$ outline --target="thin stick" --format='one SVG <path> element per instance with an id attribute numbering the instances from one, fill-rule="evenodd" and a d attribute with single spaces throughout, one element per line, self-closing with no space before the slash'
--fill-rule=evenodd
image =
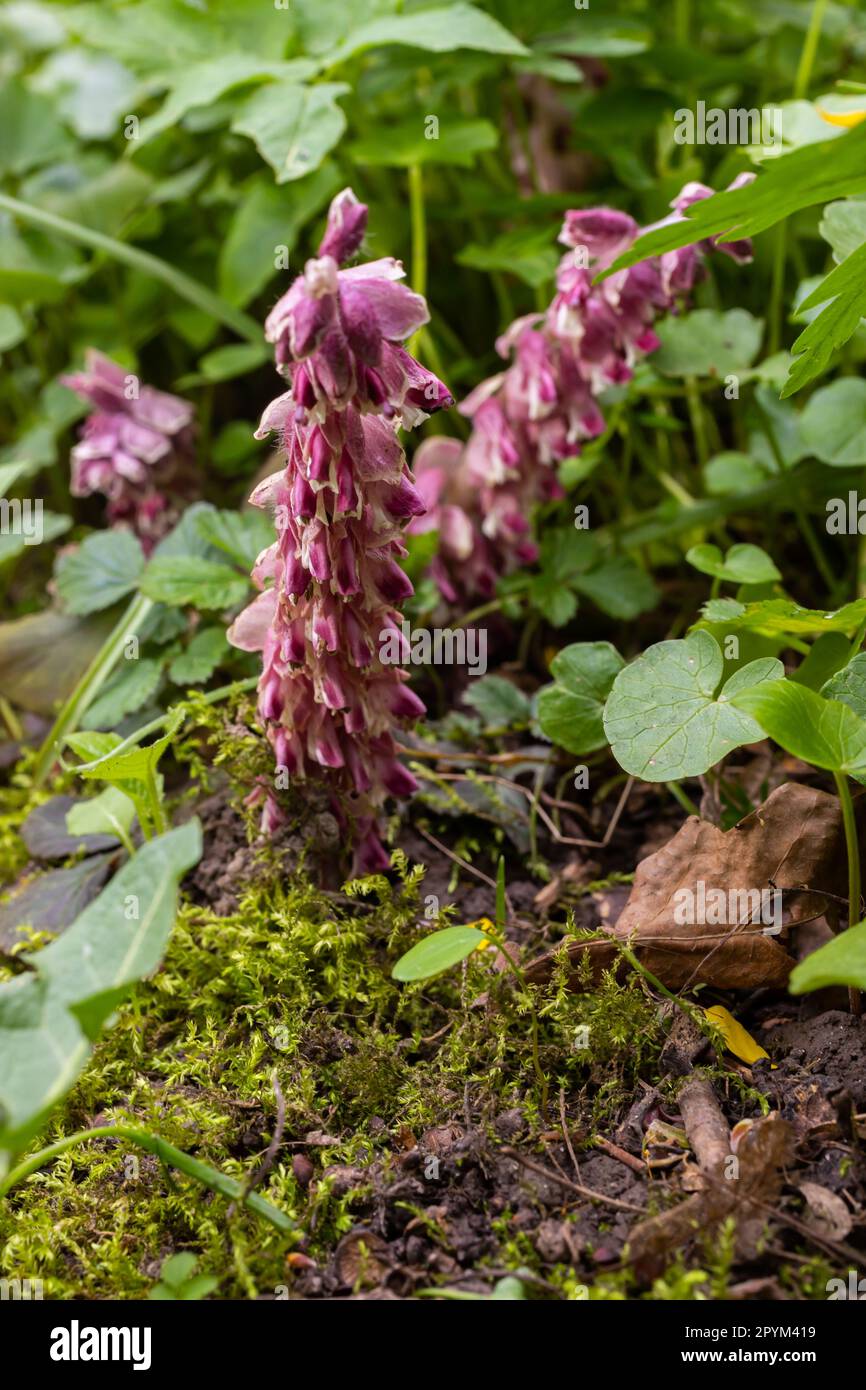
<path id="1" fill-rule="evenodd" d="M 544 1167 L 509 1147 L 504 1147 L 499 1151 L 504 1155 L 511 1158 L 537 1174 L 572 1191 L 577 1195 L 589 1200 L 596 1201 L 608 1206 L 640 1215 L 646 1215 L 646 1209 L 616 1198 L 600 1193 L 581 1184 L 575 1183 Z"/>

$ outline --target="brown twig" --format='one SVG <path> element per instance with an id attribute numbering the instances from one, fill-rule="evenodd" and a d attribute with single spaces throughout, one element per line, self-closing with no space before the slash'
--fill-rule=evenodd
<path id="1" fill-rule="evenodd" d="M 544 1167 L 509 1147 L 503 1147 L 500 1152 L 505 1156 L 511 1158 L 532 1171 L 550 1181 L 555 1182 L 583 1198 L 601 1203 L 625 1211 L 644 1216 L 645 1209 L 628 1202 L 604 1194 L 572 1181 Z"/>

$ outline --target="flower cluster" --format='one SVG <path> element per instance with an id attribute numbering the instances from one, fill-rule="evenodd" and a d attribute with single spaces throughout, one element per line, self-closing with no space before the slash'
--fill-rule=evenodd
<path id="1" fill-rule="evenodd" d="M 290 388 L 266 409 L 257 436 L 280 433 L 287 465 L 258 486 L 250 501 L 273 508 L 278 538 L 259 558 L 252 576 L 262 592 L 234 623 L 229 635 L 235 646 L 264 655 L 258 706 L 280 769 L 290 779 L 327 775 L 339 818 L 349 812 L 357 836 L 355 870 L 368 872 L 388 865 L 377 831 L 375 815 L 387 796 L 411 795 L 417 784 L 398 759 L 392 730 L 400 721 L 418 719 L 425 707 L 406 684 L 407 672 L 381 661 L 382 643 L 401 628 L 397 606 L 413 592 L 399 561 L 407 554 L 402 535 L 409 521 L 425 510 L 396 433 L 452 402 L 446 388 L 400 345 L 429 319 L 425 300 L 400 284 L 403 266 L 391 258 L 341 269 L 358 251 L 366 229 L 367 209 L 347 190 L 335 197 L 319 252 L 269 314 L 264 330 Z M 281 810 L 270 788 L 253 794 L 264 801 L 263 827 L 269 831 L 280 822 Z"/>
<path id="2" fill-rule="evenodd" d="M 140 385 L 138 378 L 97 351 L 87 351 L 85 371 L 62 378 L 63 383 L 96 408 L 86 419 L 78 442 L 72 450 L 71 492 L 75 497 L 101 493 L 108 498 L 107 516 L 111 524 L 131 529 L 147 551 L 175 524 L 184 503 L 194 496 L 197 478 L 192 405 L 179 397 Z"/>
<path id="3" fill-rule="evenodd" d="M 466 445 L 439 436 L 425 441 L 416 454 L 413 467 L 429 511 L 411 530 L 438 529 L 441 541 L 432 574 L 446 600 L 492 596 L 499 575 L 534 560 L 537 552 L 530 533 L 530 519 L 537 504 L 562 495 L 555 471 L 558 462 L 579 453 L 583 443 L 603 433 L 606 424 L 597 400 L 605 388 L 630 381 L 636 361 L 660 345 L 652 325 L 659 315 L 675 310 L 702 274 L 705 254 L 717 248 L 741 263 L 751 259 L 751 243 L 710 240 L 644 260 L 594 285 L 593 278 L 625 252 L 643 230 L 628 214 L 606 208 L 568 211 L 559 239 L 568 249 L 558 267 L 555 296 L 546 312 L 519 318 L 496 343 L 500 356 L 510 360 L 507 369 L 480 385 L 460 406 L 474 428 Z M 713 195 L 707 186 L 690 182 L 674 201 L 672 214 L 656 227 L 681 219 L 688 205 Z M 754 177 L 743 174 L 731 187 Z"/>

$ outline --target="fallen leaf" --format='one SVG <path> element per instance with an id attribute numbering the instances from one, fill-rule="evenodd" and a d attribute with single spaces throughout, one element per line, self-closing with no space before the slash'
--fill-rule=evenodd
<path id="1" fill-rule="evenodd" d="M 572 989 L 586 988 L 582 962 L 589 962 L 589 985 L 618 963 L 617 943 L 629 944 L 639 962 L 671 989 L 679 990 L 701 982 L 721 989 L 784 988 L 795 961 L 761 921 L 739 916 L 743 892 L 779 889 L 782 894 L 782 937 L 794 926 L 826 910 L 829 896 L 844 894 L 846 875 L 839 806 L 834 796 L 797 783 L 786 783 L 733 829 L 724 832 L 693 815 L 666 844 L 638 865 L 630 897 L 615 926 L 593 939 L 565 943 Z M 733 920 L 721 925 L 678 922 L 679 890 L 689 890 L 696 898 L 702 881 L 707 902 L 712 889 L 721 890 L 727 903 L 735 908 Z M 550 978 L 563 946 L 532 961 L 525 969 L 526 978 L 537 982 Z"/>
<path id="2" fill-rule="evenodd" d="M 799 1188 L 807 1203 L 806 1223 L 819 1234 L 836 1241 L 845 1240 L 853 1226 L 853 1219 L 847 1206 L 839 1196 L 820 1184 L 804 1181 L 799 1184 Z"/>
<path id="3" fill-rule="evenodd" d="M 705 1008 L 704 1012 L 708 1020 L 715 1024 L 722 1036 L 728 1051 L 749 1066 L 761 1059 L 769 1060 L 769 1055 L 727 1009 L 720 1005 Z"/>
<path id="4" fill-rule="evenodd" d="M 72 867 L 41 872 L 28 880 L 0 906 L 0 949 L 8 951 L 26 938 L 24 927 L 58 934 L 71 925 L 85 908 L 97 897 L 107 878 L 115 858 L 110 852 L 85 859 Z"/>

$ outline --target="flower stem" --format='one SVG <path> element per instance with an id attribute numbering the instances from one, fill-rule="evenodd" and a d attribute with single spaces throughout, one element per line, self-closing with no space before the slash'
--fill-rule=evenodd
<path id="1" fill-rule="evenodd" d="M 116 666 L 128 638 L 140 628 L 153 607 L 153 601 L 139 594 L 131 603 L 65 702 L 38 753 L 33 773 L 33 788 L 40 788 L 48 775 L 66 736 L 77 729 L 81 718 Z"/>
<path id="2" fill-rule="evenodd" d="M 818 48 L 823 20 L 827 6 L 827 0 L 814 0 L 810 21 L 799 62 L 794 85 L 794 99 L 804 99 L 807 93 Z"/>
<path id="3" fill-rule="evenodd" d="M 861 921 L 861 876 L 858 837 L 853 803 L 845 774 L 838 772 L 833 773 L 841 806 L 848 861 L 848 890 L 849 900 L 848 923 L 849 929 Z M 849 990 L 849 1001 L 852 1014 L 859 1015 L 861 1011 L 861 999 L 859 990 L 851 986 Z"/>
<path id="4" fill-rule="evenodd" d="M 427 275 L 427 234 L 426 215 L 422 166 L 416 163 L 409 166 L 408 173 L 412 243 L 412 290 L 422 298 L 426 295 Z M 408 345 L 408 350 L 411 355 L 416 356 L 420 329 Z"/>
<path id="5" fill-rule="evenodd" d="M 124 1140 L 153 1154 L 163 1163 L 185 1173 L 213 1191 L 244 1203 L 281 1231 L 291 1232 L 296 1229 L 294 1222 L 256 1192 L 245 1191 L 244 1184 L 194 1158 L 153 1134 L 124 1125 L 107 1125 L 79 1131 L 43 1149 L 23 1161 L 0 1180 L 0 1197 L 4 1196 L 16 1185 L 57 1156 L 88 1140 L 102 1138 L 115 1138 Z"/>

